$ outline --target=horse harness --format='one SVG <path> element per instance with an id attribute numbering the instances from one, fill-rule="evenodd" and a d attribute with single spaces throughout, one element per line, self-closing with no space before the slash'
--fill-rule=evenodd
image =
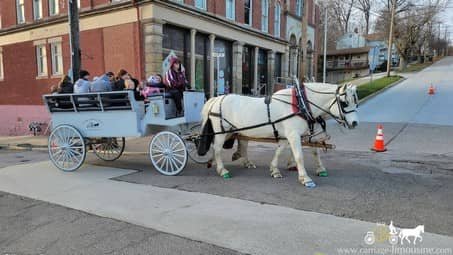
<path id="1" fill-rule="evenodd" d="M 275 97 L 273 96 L 265 96 L 264 103 L 266 104 L 268 120 L 267 122 L 247 127 L 239 128 L 223 117 L 222 112 L 222 106 L 223 100 L 229 95 L 225 95 L 220 98 L 219 113 L 212 112 L 212 108 L 215 104 L 212 104 L 209 110 L 209 116 L 218 117 L 220 122 L 221 132 L 216 132 L 212 135 L 231 133 L 257 128 L 269 125 L 272 125 L 274 137 L 277 142 L 279 141 L 279 135 L 278 131 L 275 126 L 278 123 L 291 118 L 298 116 L 302 118 L 307 121 L 309 128 L 310 133 L 309 137 L 310 141 L 312 137 L 315 136 L 314 131 L 314 126 L 317 122 L 322 128 L 323 132 L 327 131 L 326 130 L 326 122 L 321 116 L 314 118 L 309 105 L 312 105 L 318 108 L 327 113 L 336 119 L 338 119 L 337 117 L 313 103 L 306 98 L 305 91 L 301 91 L 296 85 L 294 89 L 295 89 L 297 101 L 297 105 Z M 278 119 L 274 121 L 271 120 L 270 108 L 270 104 L 272 99 L 297 107 L 298 111 L 284 117 Z M 337 88 L 336 98 L 333 102 L 329 108 L 329 111 L 335 102 L 340 102 Z M 232 129 L 226 131 L 223 123 L 224 121 L 231 126 Z M 340 113 L 344 109 L 341 108 Z M 343 112 L 345 114 L 348 112 Z"/>

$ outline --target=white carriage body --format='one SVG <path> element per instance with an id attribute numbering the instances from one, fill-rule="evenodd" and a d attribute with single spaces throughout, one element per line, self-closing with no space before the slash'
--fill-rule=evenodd
<path id="1" fill-rule="evenodd" d="M 169 98 L 166 94 L 158 94 L 148 98 L 149 103 L 135 100 L 133 91 L 125 91 L 123 92 L 107 92 L 80 94 L 72 94 L 44 95 L 44 100 L 52 119 L 52 129 L 60 125 L 69 125 L 77 129 L 85 138 L 106 137 L 135 137 L 146 136 L 165 129 L 177 128 L 182 124 L 196 123 L 201 121 L 201 110 L 204 104 L 205 96 L 203 92 L 184 92 L 184 116 L 177 117 L 173 99 Z"/>

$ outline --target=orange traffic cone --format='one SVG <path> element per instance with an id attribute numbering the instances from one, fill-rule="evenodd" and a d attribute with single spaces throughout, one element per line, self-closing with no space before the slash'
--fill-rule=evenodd
<path id="1" fill-rule="evenodd" d="M 435 89 L 433 85 L 431 84 L 429 88 L 428 93 L 430 95 L 434 95 L 435 93 Z"/>
<path id="2" fill-rule="evenodd" d="M 383 131 L 383 127 L 382 125 L 378 125 L 377 135 L 376 136 L 374 146 L 372 149 L 373 151 L 378 152 L 385 152 L 387 149 L 385 147 Z"/>

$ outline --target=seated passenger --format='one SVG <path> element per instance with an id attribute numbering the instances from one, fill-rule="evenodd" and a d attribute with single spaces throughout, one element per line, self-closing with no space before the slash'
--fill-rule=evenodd
<path id="1" fill-rule="evenodd" d="M 90 84 L 89 77 L 90 75 L 88 71 L 82 70 L 81 70 L 79 74 L 79 78 L 74 85 L 74 93 L 78 94 L 83 93 L 89 93 L 90 91 Z"/>
<path id="2" fill-rule="evenodd" d="M 107 92 L 112 91 L 112 89 L 109 78 L 106 73 L 100 77 L 92 82 L 91 85 L 91 92 Z"/>
<path id="3" fill-rule="evenodd" d="M 147 97 L 151 95 L 156 93 L 160 93 L 160 89 L 164 89 L 165 87 L 165 86 L 162 82 L 162 76 L 159 74 L 155 74 L 157 75 L 151 76 L 149 77 L 147 81 L 146 86 L 142 91 L 142 95 L 145 97 Z"/>
<path id="4" fill-rule="evenodd" d="M 58 93 L 63 94 L 69 94 L 73 93 L 74 87 L 71 81 L 71 78 L 67 75 L 65 75 L 60 81 L 57 88 L 58 92 Z"/>
<path id="5" fill-rule="evenodd" d="M 125 89 L 125 82 L 124 82 L 126 78 L 129 78 L 129 75 L 127 71 L 123 69 L 120 69 L 117 74 L 116 79 L 113 85 L 112 90 L 113 91 L 121 91 Z"/>
<path id="6" fill-rule="evenodd" d="M 177 111 L 177 115 L 180 115 L 182 112 L 182 106 L 183 92 L 186 86 L 190 88 L 185 74 L 185 70 L 182 66 L 180 61 L 177 57 L 173 57 L 170 61 L 170 67 L 166 73 L 164 82 L 167 86 L 167 91 L 174 99 Z"/>

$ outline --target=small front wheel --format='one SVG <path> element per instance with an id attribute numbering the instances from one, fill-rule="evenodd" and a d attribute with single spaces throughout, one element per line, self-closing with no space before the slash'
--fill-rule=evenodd
<path id="1" fill-rule="evenodd" d="M 117 159 L 121 156 L 124 151 L 125 145 L 125 138 L 123 137 L 119 137 L 117 138 L 101 138 L 99 142 L 92 145 L 93 150 L 96 156 L 100 159 L 106 161 L 113 161 Z"/>
<path id="2" fill-rule="evenodd" d="M 176 134 L 172 132 L 168 131 L 165 131 L 155 134 L 151 140 L 149 147 L 149 154 L 151 161 L 153 165 L 161 174 L 166 175 L 172 176 L 177 175 L 183 171 L 187 163 L 188 157 L 187 149 L 183 140 Z"/>

